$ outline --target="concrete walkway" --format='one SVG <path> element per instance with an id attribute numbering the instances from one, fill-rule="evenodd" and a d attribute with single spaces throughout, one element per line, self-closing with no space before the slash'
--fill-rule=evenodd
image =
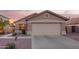
<path id="1" fill-rule="evenodd" d="M 33 36 L 32 43 L 32 48 L 35 49 L 79 49 L 79 41 L 74 40 L 70 38 L 63 36 L 49 37 L 51 36 L 35 36 L 34 38 Z"/>
<path id="2" fill-rule="evenodd" d="M 0 36 L 3 37 L 7 37 L 12 35 L 12 32 L 11 34 L 7 34 Z"/>
<path id="3" fill-rule="evenodd" d="M 10 34 L 6 34 L 1 36 L 0 39 L 15 39 L 16 36 L 13 36 L 12 37 L 12 33 Z M 17 38 L 24 39 L 31 38 L 31 36 L 28 36 L 20 34 L 18 35 L 17 36 Z M 21 37 L 21 35 L 22 35 L 22 36 Z"/>

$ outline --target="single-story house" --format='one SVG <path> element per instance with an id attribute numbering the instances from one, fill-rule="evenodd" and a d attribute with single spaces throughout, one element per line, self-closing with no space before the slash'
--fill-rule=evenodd
<path id="1" fill-rule="evenodd" d="M 39 13 L 35 13 L 27 16 L 15 22 L 14 21 L 16 32 L 20 33 L 24 33 L 23 32 L 27 33 L 27 35 L 65 35 L 66 33 L 65 27 L 65 23 L 68 19 L 69 21 L 69 19 L 65 17 L 60 15 L 48 10 L 44 11 L 43 11 Z"/>
<path id="2" fill-rule="evenodd" d="M 79 18 L 72 18 L 66 22 L 66 25 L 67 33 L 79 33 Z"/>
<path id="3" fill-rule="evenodd" d="M 52 36 L 56 35 L 60 36 L 58 35 L 65 35 L 66 33 L 65 27 L 65 23 L 68 19 L 69 21 L 69 19 L 65 17 L 60 15 L 48 10 L 44 11 L 43 11 L 39 13 L 32 17 L 26 17 L 26 22 L 28 25 L 28 29 L 30 24 L 30 28 L 32 35 L 33 36 L 37 36 L 40 35 L 38 36 L 44 35 L 48 35 Z"/>

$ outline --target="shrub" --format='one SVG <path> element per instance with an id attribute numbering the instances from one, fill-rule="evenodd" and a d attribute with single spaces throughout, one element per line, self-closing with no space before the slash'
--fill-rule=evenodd
<path id="1" fill-rule="evenodd" d="M 6 49 L 15 49 L 16 47 L 15 43 L 10 43 L 5 46 L 8 46 L 4 48 Z"/>

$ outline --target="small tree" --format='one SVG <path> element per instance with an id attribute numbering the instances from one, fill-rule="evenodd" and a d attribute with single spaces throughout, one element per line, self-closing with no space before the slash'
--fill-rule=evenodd
<path id="1" fill-rule="evenodd" d="M 4 27 L 9 24 L 9 21 L 5 20 L 4 22 L 2 18 L 0 20 L 0 30 L 3 30 L 4 33 Z"/>

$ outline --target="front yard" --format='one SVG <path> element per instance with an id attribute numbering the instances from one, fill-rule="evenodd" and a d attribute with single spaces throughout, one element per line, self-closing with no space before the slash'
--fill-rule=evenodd
<path id="1" fill-rule="evenodd" d="M 16 37 L 0 37 L 0 49 L 5 48 L 6 45 L 10 43 L 15 43 L 16 47 L 16 49 L 31 49 L 31 38 L 23 37 L 18 37 L 16 41 L 15 38 Z"/>

